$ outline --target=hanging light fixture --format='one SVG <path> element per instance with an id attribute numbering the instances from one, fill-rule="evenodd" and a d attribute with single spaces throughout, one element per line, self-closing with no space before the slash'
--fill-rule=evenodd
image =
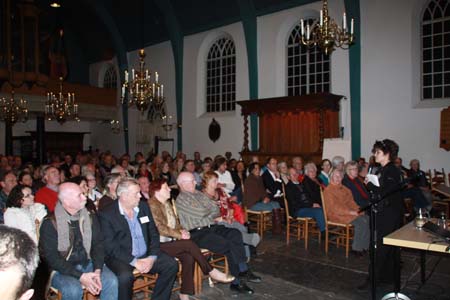
<path id="1" fill-rule="evenodd" d="M 14 91 L 13 89 L 11 92 L 11 97 L 8 99 L 4 97 L 0 99 L 0 120 L 13 126 L 17 121 L 27 122 L 28 116 L 27 101 L 22 98 L 18 101 L 15 100 Z"/>
<path id="2" fill-rule="evenodd" d="M 342 28 L 328 15 L 328 0 L 323 0 L 323 6 L 321 11 L 320 9 L 320 17 L 319 21 L 314 21 L 312 25 L 306 23 L 306 31 L 304 22 L 301 18 L 301 43 L 308 46 L 318 45 L 323 51 L 327 55 L 332 53 L 337 48 L 348 49 L 352 44 L 355 38 L 354 35 L 354 20 L 352 17 L 350 24 L 350 31 L 347 27 L 347 23 L 346 12 L 343 13 Z"/>
<path id="3" fill-rule="evenodd" d="M 152 80 L 152 75 L 150 71 L 145 68 L 145 57 L 146 55 L 144 49 L 139 49 L 139 70 L 131 69 L 131 79 L 129 79 L 129 72 L 125 70 L 125 81 L 122 86 L 121 98 L 123 103 L 128 103 L 130 106 L 135 105 L 138 110 L 142 112 L 147 110 L 152 102 L 154 101 L 159 104 L 164 103 L 164 86 L 159 83 L 158 72 L 154 72 L 154 83 Z"/>
<path id="4" fill-rule="evenodd" d="M 164 86 L 159 83 L 158 72 L 155 71 L 153 76 L 149 70 L 145 68 L 145 58 L 146 56 L 144 48 L 145 26 L 144 21 L 145 5 L 145 0 L 141 0 L 140 5 L 137 9 L 137 13 L 140 14 L 142 25 L 137 27 L 140 32 L 142 49 L 139 50 L 139 66 L 137 70 L 133 68 L 131 71 L 131 79 L 129 78 L 130 74 L 126 69 L 125 74 L 125 80 L 122 85 L 121 96 L 122 104 L 126 103 L 130 106 L 135 105 L 138 110 L 142 112 L 146 111 L 150 106 L 152 104 L 163 104 L 164 100 Z"/>
<path id="5" fill-rule="evenodd" d="M 55 120 L 62 124 L 68 119 L 72 119 L 79 122 L 80 120 L 78 116 L 78 105 L 75 100 L 75 93 L 67 93 L 67 96 L 64 95 L 63 90 L 63 79 L 61 76 L 59 79 L 59 92 L 56 94 L 52 92 L 47 92 L 47 100 L 45 106 L 45 118 L 50 121 Z"/>

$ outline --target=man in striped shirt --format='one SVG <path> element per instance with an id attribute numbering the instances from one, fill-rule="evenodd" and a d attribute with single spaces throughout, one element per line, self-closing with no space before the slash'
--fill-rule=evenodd
<path id="1" fill-rule="evenodd" d="M 178 175 L 177 182 L 180 188 L 180 193 L 177 198 L 176 202 L 176 206 L 181 225 L 184 229 L 189 230 L 191 238 L 200 248 L 205 248 L 217 253 L 225 255 L 227 258 L 231 274 L 237 278 L 231 283 L 230 288 L 233 291 L 245 294 L 253 294 L 254 292 L 246 283 L 246 281 L 257 282 L 261 282 L 261 278 L 251 273 L 247 266 L 244 246 L 241 233 L 237 229 L 227 228 L 222 225 L 218 225 L 215 223 L 222 221 L 218 205 L 212 200 L 202 193 L 195 189 L 195 179 L 191 172 L 183 172 Z"/>

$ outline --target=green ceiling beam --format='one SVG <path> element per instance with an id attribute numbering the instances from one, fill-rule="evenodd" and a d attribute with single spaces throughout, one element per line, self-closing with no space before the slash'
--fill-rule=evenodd
<path id="1" fill-rule="evenodd" d="M 112 40 L 115 52 L 116 52 L 118 63 L 120 79 L 120 83 L 124 81 L 124 72 L 128 69 L 128 65 L 127 54 L 125 43 L 121 35 L 113 18 L 107 10 L 102 4 L 101 1 L 95 0 L 82 0 L 86 3 L 93 8 L 94 11 L 106 27 Z M 122 115 L 123 119 L 125 151 L 127 154 L 129 151 L 129 145 L 128 122 L 128 105 L 123 103 L 122 108 Z"/>
<path id="2" fill-rule="evenodd" d="M 175 14 L 173 6 L 170 0 L 155 0 L 156 4 L 163 13 L 166 27 L 169 33 L 174 57 L 175 67 L 176 100 L 177 120 L 178 125 L 182 125 L 183 101 L 183 55 L 184 39 L 181 27 Z M 177 126 L 177 146 L 178 150 L 182 150 L 182 126 Z"/>
<path id="3" fill-rule="evenodd" d="M 353 45 L 349 49 L 350 98 L 351 126 L 351 138 L 352 156 L 355 160 L 361 156 L 361 32 L 360 25 L 361 27 L 360 0 L 345 0 L 345 7 L 349 23 L 351 18 L 354 18 L 354 33 L 356 38 Z"/>
<path id="4" fill-rule="evenodd" d="M 250 99 L 258 99 L 258 63 L 257 59 L 258 55 L 257 50 L 257 24 L 255 8 L 252 0 L 237 0 L 237 1 L 244 30 L 247 52 L 249 80 L 249 95 Z M 258 121 L 257 116 L 253 114 L 250 119 L 251 137 L 251 150 L 256 151 L 258 148 Z"/>

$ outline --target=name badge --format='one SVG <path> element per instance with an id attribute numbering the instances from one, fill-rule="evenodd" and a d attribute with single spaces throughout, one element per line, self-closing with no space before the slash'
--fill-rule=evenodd
<path id="1" fill-rule="evenodd" d="M 140 217 L 140 220 L 141 224 L 144 224 L 149 222 L 149 220 L 148 216 L 143 216 L 145 217 Z"/>

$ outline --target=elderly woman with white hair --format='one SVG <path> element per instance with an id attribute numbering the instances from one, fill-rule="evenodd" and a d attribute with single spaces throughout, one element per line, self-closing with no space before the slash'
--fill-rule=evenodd
<path id="1" fill-rule="evenodd" d="M 352 249 L 356 255 L 361 255 L 363 251 L 368 249 L 369 245 L 370 232 L 369 227 L 369 217 L 359 212 L 359 208 L 353 198 L 352 192 L 346 187 L 342 185 L 343 176 L 343 172 L 335 168 L 330 175 L 330 183 L 324 191 L 324 198 L 323 200 L 325 204 L 327 217 L 329 221 L 346 224 L 351 223 L 354 227 L 355 231 L 352 245 Z"/>
<path id="2" fill-rule="evenodd" d="M 344 171 L 344 167 L 345 161 L 344 157 L 337 155 L 339 156 L 334 156 L 331 161 L 333 170 L 334 169 L 337 169 L 341 171 Z"/>
<path id="3" fill-rule="evenodd" d="M 321 206 L 322 206 L 322 202 L 320 193 L 320 189 L 321 185 L 324 189 L 325 188 L 317 178 L 317 168 L 315 164 L 311 162 L 308 162 L 304 167 L 305 175 L 302 180 L 300 180 L 303 184 L 306 193 L 311 200 Z"/>

